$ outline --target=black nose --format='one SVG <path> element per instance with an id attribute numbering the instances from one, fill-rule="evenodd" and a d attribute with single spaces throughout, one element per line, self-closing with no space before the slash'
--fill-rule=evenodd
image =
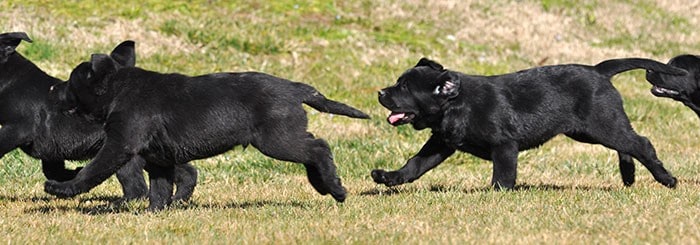
<path id="1" fill-rule="evenodd" d="M 387 93 L 383 90 L 379 90 L 381 91 L 378 91 L 378 96 L 381 97 L 385 96 L 386 94 Z"/>

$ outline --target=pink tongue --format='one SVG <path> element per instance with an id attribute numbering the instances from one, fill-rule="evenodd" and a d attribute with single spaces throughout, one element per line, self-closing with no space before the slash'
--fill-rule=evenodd
<path id="1" fill-rule="evenodd" d="M 405 113 L 392 113 L 388 118 L 389 123 L 393 124 L 405 117 Z"/>

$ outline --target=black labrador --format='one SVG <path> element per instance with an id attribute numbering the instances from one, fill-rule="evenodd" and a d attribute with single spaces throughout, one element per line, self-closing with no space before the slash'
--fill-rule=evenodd
<path id="1" fill-rule="evenodd" d="M 117 69 L 113 58 L 96 53 L 91 60 L 80 65 L 72 72 L 68 85 L 53 91 L 75 99 L 79 105 L 77 109 L 104 122 L 107 137 L 96 158 L 82 169 L 75 179 L 66 182 L 46 181 L 45 190 L 57 196 L 68 197 L 86 192 L 102 182 L 128 161 L 136 157 L 146 159 L 150 182 L 150 210 L 159 210 L 169 205 L 172 191 L 173 167 L 191 160 L 211 157 L 225 152 L 237 145 L 252 145 L 266 155 L 276 159 L 304 164 L 310 184 L 322 195 L 329 194 L 339 203 L 346 199 L 346 191 L 336 173 L 336 167 L 328 144 L 322 139 L 317 139 L 307 131 L 307 118 L 302 103 L 322 112 L 344 115 L 355 118 L 370 118 L 367 114 L 344 104 L 328 99 L 311 86 L 257 72 L 229 73 L 217 73 L 192 77 L 179 74 L 164 74 L 132 67 Z"/>
<path id="2" fill-rule="evenodd" d="M 688 74 L 684 76 L 672 76 L 654 71 L 647 71 L 646 79 L 653 85 L 652 94 L 659 97 L 666 97 L 680 102 L 695 112 L 700 118 L 700 56 L 686 54 L 674 57 L 667 64 L 671 66 L 686 70 Z"/>
<path id="3" fill-rule="evenodd" d="M 392 125 L 396 126 L 409 123 L 418 131 L 429 127 L 433 134 L 419 152 L 397 171 L 372 170 L 371 175 L 376 183 L 392 186 L 414 181 L 458 150 L 470 153 L 480 158 L 492 161 L 493 165 L 492 185 L 497 188 L 510 189 L 515 185 L 518 152 L 537 147 L 559 134 L 563 134 L 577 141 L 602 145 L 618 151 L 623 182 L 627 186 L 633 184 L 635 167 L 632 158 L 639 160 L 652 174 L 655 179 L 665 186 L 672 188 L 676 186 L 677 181 L 663 166 L 649 140 L 635 133 L 624 110 L 621 96 L 609 80 L 613 75 L 628 70 L 641 68 L 676 75 L 686 72 L 652 60 L 635 58 L 607 60 L 594 66 L 573 64 L 538 67 L 509 74 L 493 76 L 477 76 L 444 69 L 442 65 L 423 57 L 418 64 L 401 75 L 396 84 L 379 91 L 379 102 L 392 112 L 387 120 Z"/>
<path id="4" fill-rule="evenodd" d="M 0 34 L 0 126 L 0 158 L 13 149 L 19 148 L 32 157 L 41 159 L 43 173 L 47 179 L 62 181 L 73 179 L 78 171 L 65 169 L 64 160 L 83 160 L 95 157 L 105 138 L 101 123 L 89 121 L 81 117 L 60 111 L 50 103 L 49 90 L 62 82 L 58 79 L 48 75 L 34 64 L 15 50 L 22 41 L 32 42 L 25 32 L 13 32 Z M 148 191 L 143 175 L 143 167 L 146 163 L 141 159 L 135 159 L 118 171 L 117 177 L 122 186 L 124 196 L 119 201 L 124 201 L 144 197 Z M 178 188 L 179 192 L 175 198 L 179 200 L 188 200 L 196 183 L 196 170 L 192 166 L 180 169 Z M 116 47 L 111 56 L 122 66 L 134 66 L 134 43 L 128 40 Z"/>

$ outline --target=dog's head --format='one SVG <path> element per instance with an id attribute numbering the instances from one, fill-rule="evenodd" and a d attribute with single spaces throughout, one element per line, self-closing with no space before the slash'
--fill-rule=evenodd
<path id="1" fill-rule="evenodd" d="M 102 107 L 99 98 L 108 92 L 107 78 L 118 70 L 124 67 L 135 67 L 135 45 L 133 41 L 124 41 L 115 48 L 110 55 L 102 54 L 93 54 L 90 61 L 79 64 L 71 73 L 68 82 L 59 83 L 51 87 L 49 93 L 49 101 L 61 111 L 71 114 L 79 111 L 84 114 L 97 115 Z"/>
<path id="2" fill-rule="evenodd" d="M 9 57 L 16 52 L 15 49 L 20 44 L 22 40 L 29 42 L 33 41 L 28 37 L 26 33 L 22 32 L 11 32 L 9 33 L 4 33 L 0 34 L 0 64 L 6 63 Z"/>
<path id="3" fill-rule="evenodd" d="M 660 97 L 667 97 L 683 103 L 695 111 L 695 112 L 700 114 L 700 56 L 690 55 L 682 55 L 672 58 L 668 63 L 668 65 L 687 70 L 687 75 L 678 76 L 665 74 L 648 70 L 645 78 L 654 86 L 651 91 L 653 95 Z"/>
<path id="4" fill-rule="evenodd" d="M 454 73 L 446 70 L 438 63 L 423 57 L 413 68 L 409 69 L 400 76 L 394 85 L 383 89 L 379 91 L 379 101 L 383 106 L 391 111 L 387 119 L 390 124 L 396 126 L 404 124 L 411 123 L 415 129 L 422 129 L 435 125 L 442 117 L 442 107 L 445 103 L 459 94 L 460 82 Z"/>

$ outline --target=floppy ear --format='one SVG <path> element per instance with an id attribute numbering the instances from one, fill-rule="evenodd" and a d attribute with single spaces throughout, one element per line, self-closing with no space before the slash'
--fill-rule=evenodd
<path id="1" fill-rule="evenodd" d="M 128 40 L 121 43 L 116 47 L 114 49 L 110 54 L 111 58 L 115 60 L 119 65 L 127 67 L 135 67 L 135 61 L 136 57 L 135 52 L 135 41 Z"/>
<path id="2" fill-rule="evenodd" d="M 442 65 L 434 61 L 424 57 L 419 60 L 415 67 L 423 66 L 427 66 L 431 68 L 439 71 L 443 71 L 444 69 Z"/>
<path id="3" fill-rule="evenodd" d="M 90 63 L 91 65 L 91 70 L 86 75 L 87 80 L 90 81 L 90 85 L 93 89 L 95 95 L 103 95 L 107 90 L 107 82 L 106 76 L 117 71 L 118 65 L 115 60 L 111 57 L 104 54 L 92 54 Z"/>
<path id="4" fill-rule="evenodd" d="M 461 81 L 456 75 L 446 72 L 446 74 L 439 77 L 439 81 L 438 84 L 433 92 L 436 95 L 445 97 L 449 99 L 459 95 L 460 85 L 461 87 Z"/>
<path id="5" fill-rule="evenodd" d="M 10 55 L 14 53 L 16 48 L 22 40 L 29 42 L 33 41 L 28 37 L 26 33 L 22 32 L 11 32 L 7 33 L 0 34 L 0 59 L 1 63 L 4 63 Z"/>

